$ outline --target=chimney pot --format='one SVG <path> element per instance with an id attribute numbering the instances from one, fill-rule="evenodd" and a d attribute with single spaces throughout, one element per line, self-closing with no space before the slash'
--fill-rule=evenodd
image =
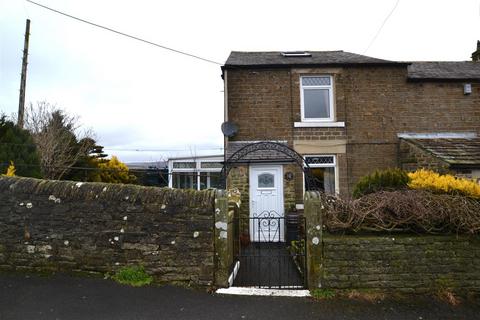
<path id="1" fill-rule="evenodd" d="M 477 50 L 473 52 L 471 57 L 473 62 L 480 62 L 480 40 L 477 40 Z"/>

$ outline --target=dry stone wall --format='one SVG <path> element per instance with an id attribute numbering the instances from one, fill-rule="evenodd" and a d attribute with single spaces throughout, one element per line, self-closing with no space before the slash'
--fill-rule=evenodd
<path id="1" fill-rule="evenodd" d="M 450 290 L 456 292 L 480 292 L 480 239 L 473 237 L 449 235 L 436 236 L 426 235 L 361 236 L 336 236 L 324 234 L 322 241 L 323 247 L 322 272 L 322 285 L 327 288 L 344 289 L 372 289 L 410 293 L 438 292 L 444 290 Z"/>
<path id="2" fill-rule="evenodd" d="M 308 279 L 309 289 L 322 288 L 345 290 L 367 290 L 407 293 L 433 293 L 445 290 L 466 294 L 480 292 L 480 238 L 476 235 L 462 235 L 450 234 L 440 235 L 418 234 L 403 234 L 399 233 L 383 234 L 376 233 L 366 234 L 337 235 L 325 233 L 322 223 L 326 208 L 320 198 L 318 192 L 307 192 L 305 197 L 306 237 Z"/>
<path id="3" fill-rule="evenodd" d="M 449 164 L 435 157 L 427 152 L 428 151 L 423 150 L 411 142 L 401 139 L 399 147 L 400 164 L 401 168 L 407 171 L 414 171 L 421 168 L 429 169 L 441 173 L 448 173 L 449 169 Z"/>
<path id="4" fill-rule="evenodd" d="M 109 273 L 127 265 L 143 265 L 146 271 L 158 282 L 181 283 L 204 286 L 211 285 L 214 279 L 214 246 L 213 242 L 215 201 L 215 190 L 200 191 L 107 184 L 41 180 L 26 178 L 0 177 L 0 270 L 53 271 Z"/>

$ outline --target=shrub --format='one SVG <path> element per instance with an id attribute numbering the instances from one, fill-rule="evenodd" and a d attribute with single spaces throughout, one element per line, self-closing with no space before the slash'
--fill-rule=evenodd
<path id="1" fill-rule="evenodd" d="M 330 195 L 321 194 L 321 199 L 324 209 L 323 224 L 327 232 L 409 232 L 435 234 L 447 234 L 451 233 L 464 234 L 480 234 L 480 200 L 475 198 L 451 194 L 438 194 L 425 190 L 402 190 L 400 191 L 385 191 L 369 194 L 354 200 L 343 200 Z"/>
<path id="2" fill-rule="evenodd" d="M 459 194 L 476 198 L 480 198 L 480 185 L 473 180 L 461 178 L 456 178 L 455 176 L 447 174 L 444 176 L 429 170 L 421 169 L 408 174 L 410 180 L 408 186 L 413 189 L 425 189 L 437 193 Z"/>
<path id="3" fill-rule="evenodd" d="M 10 164 L 8 168 L 7 169 L 6 176 L 12 177 L 15 176 L 16 169 L 15 168 L 13 161 L 10 161 Z"/>
<path id="4" fill-rule="evenodd" d="M 40 161 L 35 144 L 31 135 L 28 131 L 21 129 L 13 122 L 7 119 L 6 116 L 0 114 L 0 172 L 4 174 L 12 160 L 16 166 L 16 175 L 20 176 L 29 177 L 41 178 L 40 167 Z"/>
<path id="5" fill-rule="evenodd" d="M 362 177 L 355 186 L 353 192 L 354 198 L 358 198 L 364 195 L 381 191 L 393 191 L 401 189 L 406 189 L 410 178 L 406 172 L 400 169 L 396 168 L 392 168 L 390 169 L 382 170 L 378 170 L 371 174 L 366 176 Z"/>
<path id="6" fill-rule="evenodd" d="M 154 280 L 151 276 L 146 273 L 143 266 L 131 266 L 127 267 L 124 267 L 118 270 L 112 278 L 119 283 L 133 286 L 138 287 L 150 284 Z"/>
<path id="7" fill-rule="evenodd" d="M 319 299 L 317 300 L 324 299 L 331 299 L 335 297 L 335 291 L 334 291 L 330 289 L 322 288 L 317 288 L 319 289 L 314 289 L 310 291 L 311 296 L 315 299 Z"/>
<path id="8" fill-rule="evenodd" d="M 130 174 L 129 169 L 126 164 L 120 161 L 116 156 L 112 156 L 110 160 L 104 160 L 99 162 L 98 166 L 101 170 L 100 171 L 100 181 L 108 183 L 115 183 L 132 184 L 136 182 L 136 178 L 134 175 Z"/>
<path id="9" fill-rule="evenodd" d="M 363 289 L 357 290 L 359 289 L 352 289 L 354 290 L 349 290 L 344 293 L 345 296 L 350 299 L 361 300 L 369 302 L 379 302 L 385 299 L 387 295 L 383 292 L 378 291 L 374 290 Z"/>

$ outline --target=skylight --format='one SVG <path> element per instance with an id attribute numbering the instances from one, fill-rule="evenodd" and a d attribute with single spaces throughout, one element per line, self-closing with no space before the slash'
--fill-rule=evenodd
<path id="1" fill-rule="evenodd" d="M 285 52 L 281 52 L 281 55 L 285 57 L 311 57 L 311 54 L 307 52 L 303 51 L 289 51 Z"/>

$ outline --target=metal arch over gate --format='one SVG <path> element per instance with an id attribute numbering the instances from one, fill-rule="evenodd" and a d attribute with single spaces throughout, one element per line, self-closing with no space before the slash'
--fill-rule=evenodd
<path id="1" fill-rule="evenodd" d="M 300 154 L 293 149 L 282 143 L 270 141 L 263 141 L 251 143 L 241 148 L 231 155 L 224 163 L 221 173 L 225 190 L 227 187 L 227 178 L 232 167 L 251 153 L 259 151 L 272 151 L 279 152 L 295 162 L 300 167 L 304 174 L 305 178 L 305 186 L 307 190 L 320 190 L 320 182 L 312 173 L 310 166 Z"/>
<path id="2" fill-rule="evenodd" d="M 235 216 L 233 220 L 233 239 L 234 265 L 232 266 L 233 286 L 284 289 L 302 289 L 307 288 L 306 219 L 301 215 L 295 214 L 286 216 L 270 208 L 266 210 L 264 208 L 257 212 L 250 207 L 249 217 L 241 216 Z M 227 187 L 227 179 L 231 168 L 238 164 L 245 163 L 256 163 L 259 159 L 250 159 L 249 155 L 258 151 L 266 151 L 271 152 L 271 156 L 262 155 L 261 162 L 267 162 L 271 161 L 280 162 L 290 161 L 298 165 L 304 174 L 306 190 L 319 190 L 320 182 L 312 173 L 309 165 L 299 153 L 283 143 L 267 141 L 249 143 L 232 154 L 224 163 L 222 174 L 224 186 Z M 262 172 L 280 172 L 280 178 L 283 174 L 281 170 L 277 171 L 272 164 L 269 169 L 262 168 Z M 255 172 L 255 168 L 251 167 L 251 174 Z"/>

